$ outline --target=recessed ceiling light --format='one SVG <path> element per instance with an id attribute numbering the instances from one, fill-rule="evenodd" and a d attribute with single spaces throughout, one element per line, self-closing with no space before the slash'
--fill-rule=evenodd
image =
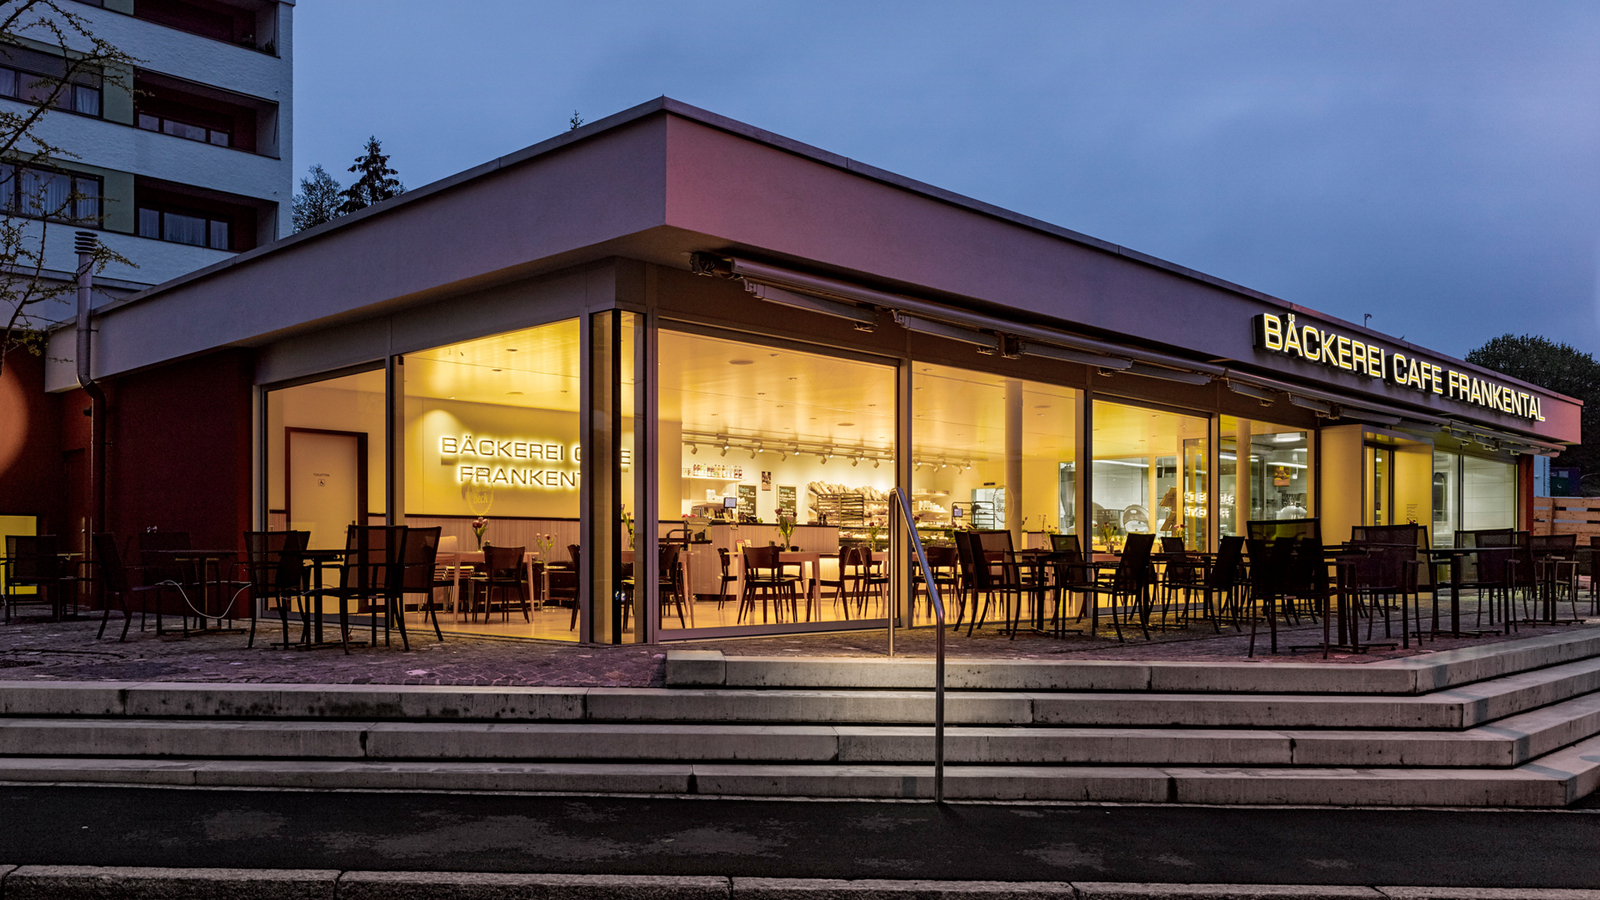
<path id="1" fill-rule="evenodd" d="M 852 427 L 856 424 L 852 422 L 841 422 L 836 424 L 840 427 Z"/>
<path id="2" fill-rule="evenodd" d="M 1039 404 L 1034 406 L 1035 409 L 1046 409 L 1051 408 L 1051 404 Z"/>
<path id="3" fill-rule="evenodd" d="M 518 348 L 507 348 L 507 352 L 518 352 Z"/>
<path id="4" fill-rule="evenodd" d="M 729 364 L 742 366 L 745 365 L 749 365 L 753 364 L 753 360 L 745 359 L 733 359 L 729 360 Z"/>
<path id="5" fill-rule="evenodd" d="M 492 371 L 498 373 L 504 371 L 500 368 L 493 368 Z"/>
<path id="6" fill-rule="evenodd" d="M 520 391 L 509 391 L 505 393 L 509 396 L 522 396 L 524 392 Z"/>
<path id="7" fill-rule="evenodd" d="M 766 392 L 757 392 L 756 396 L 764 396 Z"/>

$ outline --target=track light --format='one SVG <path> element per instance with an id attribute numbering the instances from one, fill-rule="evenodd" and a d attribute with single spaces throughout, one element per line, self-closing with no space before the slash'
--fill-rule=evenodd
<path id="1" fill-rule="evenodd" d="M 697 455 L 698 449 L 698 444 L 690 443 L 690 451 L 691 455 Z"/>
<path id="2" fill-rule="evenodd" d="M 873 468 L 876 469 L 880 467 L 880 460 L 875 458 L 874 460 L 874 464 Z"/>
<path id="3" fill-rule="evenodd" d="M 755 459 L 759 451 L 759 447 L 752 447 L 750 451 L 750 457 L 753 461 Z"/>
<path id="4" fill-rule="evenodd" d="M 852 457 L 851 463 L 852 467 L 857 467 L 861 461 L 861 457 Z"/>
<path id="5" fill-rule="evenodd" d="M 729 445 L 725 442 L 721 447 L 721 451 L 720 455 L 725 458 L 729 449 Z"/>

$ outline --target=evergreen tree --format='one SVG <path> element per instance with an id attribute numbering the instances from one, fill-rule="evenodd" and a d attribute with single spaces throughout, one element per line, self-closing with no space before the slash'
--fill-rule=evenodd
<path id="1" fill-rule="evenodd" d="M 319 164 L 311 166 L 307 177 L 301 179 L 300 190 L 293 198 L 292 205 L 293 227 L 296 232 L 329 222 L 340 215 L 341 194 L 342 189 L 338 182 Z"/>
<path id="2" fill-rule="evenodd" d="M 367 142 L 363 155 L 358 157 L 348 171 L 358 175 L 358 179 L 342 192 L 343 201 L 338 210 L 341 215 L 355 212 L 403 193 L 405 189 L 401 182 L 393 177 L 399 173 L 388 166 L 389 155 L 383 153 L 378 139 L 373 135 Z"/>
<path id="3" fill-rule="evenodd" d="M 1600 445 L 1590 445 L 1591 435 L 1600 433 L 1600 363 L 1590 354 L 1563 343 L 1554 342 L 1540 336 L 1506 334 L 1489 341 L 1465 355 L 1467 361 L 1583 401 L 1585 405 L 1581 415 L 1581 429 L 1586 443 L 1563 452 L 1552 461 L 1557 466 L 1577 466 L 1583 470 L 1585 494 L 1600 488 L 1593 476 L 1600 473 Z"/>

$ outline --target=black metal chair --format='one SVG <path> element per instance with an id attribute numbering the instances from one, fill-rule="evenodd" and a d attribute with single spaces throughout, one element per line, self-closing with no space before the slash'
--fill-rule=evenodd
<path id="1" fill-rule="evenodd" d="M 1130 616 L 1137 616 L 1137 622 L 1146 640 L 1150 639 L 1148 623 L 1150 612 L 1150 597 L 1153 579 L 1151 560 L 1155 536 L 1148 533 L 1128 534 L 1117 567 L 1107 579 L 1098 580 L 1089 590 L 1092 600 L 1092 633 L 1096 633 L 1100 597 L 1105 596 L 1111 598 L 1110 609 L 1113 626 L 1120 642 L 1124 642 L 1123 625 Z"/>
<path id="2" fill-rule="evenodd" d="M 1250 581 L 1251 607 L 1260 609 L 1260 617 L 1252 615 L 1252 630 L 1247 656 L 1253 657 L 1259 623 L 1262 617 L 1267 621 L 1270 635 L 1270 653 L 1277 654 L 1277 621 L 1279 605 L 1290 592 L 1296 540 L 1279 538 L 1270 544 L 1264 539 L 1247 539 Z"/>
<path id="3" fill-rule="evenodd" d="M 64 615 L 65 605 L 64 591 L 77 580 L 66 572 L 59 551 L 58 537 L 54 535 L 7 535 L 6 540 L 7 572 L 5 598 L 5 621 L 9 622 L 15 608 L 24 601 L 19 599 L 27 596 L 16 592 L 17 587 L 33 587 L 38 602 L 48 602 L 53 617 L 59 618 Z"/>
<path id="4" fill-rule="evenodd" d="M 1022 595 L 1034 587 L 1019 578 L 1016 566 L 1012 563 L 1010 533 L 1006 531 L 957 532 L 958 543 L 964 540 L 968 550 L 962 561 L 968 572 L 975 609 L 974 615 L 969 620 L 969 636 L 986 622 L 988 611 L 998 594 L 1005 608 L 1002 614 L 1013 639 L 1021 615 Z M 984 598 L 983 606 L 977 609 L 976 602 L 979 595 Z"/>
<path id="5" fill-rule="evenodd" d="M 418 607 L 425 621 L 431 616 L 437 640 L 443 642 L 442 633 L 438 620 L 438 611 L 443 605 L 434 599 L 438 580 L 437 567 L 438 550 L 441 538 L 441 526 L 427 528 L 407 527 L 402 537 L 400 557 L 402 569 L 399 590 L 390 594 L 388 608 L 390 616 L 398 621 L 404 646 L 408 651 L 409 645 L 404 618 L 407 608 L 405 596 L 422 595 Z"/>
<path id="6" fill-rule="evenodd" d="M 124 623 L 118 641 L 125 642 L 131 621 L 130 599 L 137 594 L 141 599 L 142 614 L 150 594 L 159 590 L 158 586 L 135 585 L 129 577 L 114 535 L 109 533 L 96 533 L 91 537 L 105 599 L 102 621 L 97 634 L 97 640 L 103 637 L 111 609 L 111 596 L 116 595 L 124 617 Z"/>
<path id="7" fill-rule="evenodd" d="M 310 616 L 307 604 L 302 553 L 307 547 L 309 532 L 304 531 L 244 532 L 246 554 L 245 567 L 252 594 L 251 627 L 247 647 L 253 647 L 256 627 L 256 604 L 266 604 L 276 600 L 283 631 L 283 645 L 286 650 L 290 647 L 288 614 L 290 605 L 298 599 L 303 639 L 309 634 Z"/>
<path id="8" fill-rule="evenodd" d="M 324 587 L 321 594 L 337 598 L 340 605 L 341 644 L 345 653 L 349 653 L 349 605 L 352 600 L 357 601 L 357 612 L 366 612 L 370 615 L 371 643 L 376 645 L 377 625 L 381 610 L 385 619 L 385 639 L 389 639 L 387 616 L 391 594 L 398 590 L 401 577 L 401 548 L 405 526 L 381 526 L 352 524 L 347 527 L 347 542 L 337 587 Z"/>
<path id="9" fill-rule="evenodd" d="M 1067 597 L 1076 594 L 1081 598 L 1076 619 L 1081 622 L 1088 609 L 1096 579 L 1093 567 L 1084 559 L 1077 534 L 1050 534 L 1051 546 L 1050 560 L 1056 601 L 1052 619 L 1052 629 L 1058 636 L 1065 633 L 1065 613 L 1064 604 Z"/>

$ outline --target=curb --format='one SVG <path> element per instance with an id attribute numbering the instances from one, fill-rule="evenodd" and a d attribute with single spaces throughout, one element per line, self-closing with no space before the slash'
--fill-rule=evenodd
<path id="1" fill-rule="evenodd" d="M 0 865 L 0 900 L 233 900 L 499 900 L 811 900 L 1116 900 L 1600 900 L 1600 890 L 1582 889 L 1122 883 L 1114 882 L 1036 882 L 800 879 L 709 876 L 594 875 L 446 872 L 373 872 L 326 870 L 170 868 Z"/>

